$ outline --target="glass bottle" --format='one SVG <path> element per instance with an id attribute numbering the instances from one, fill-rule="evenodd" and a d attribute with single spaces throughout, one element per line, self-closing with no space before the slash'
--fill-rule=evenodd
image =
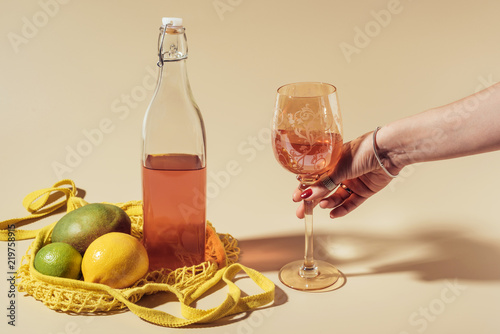
<path id="1" fill-rule="evenodd" d="M 180 18 L 163 18 L 159 38 L 159 75 L 156 89 L 145 115 L 143 126 L 143 143 L 142 168 L 144 224 L 143 229 L 143 241 L 148 253 L 151 270 L 162 268 L 175 269 L 184 266 L 196 265 L 204 261 L 206 217 L 206 144 L 204 123 L 199 109 L 193 98 L 186 70 L 187 44 L 185 29 Z"/>

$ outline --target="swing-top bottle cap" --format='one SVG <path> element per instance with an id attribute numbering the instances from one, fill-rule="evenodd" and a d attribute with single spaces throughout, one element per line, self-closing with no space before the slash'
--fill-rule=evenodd
<path id="1" fill-rule="evenodd" d="M 167 17 L 163 17 L 162 20 L 162 25 L 182 26 L 182 18 Z"/>

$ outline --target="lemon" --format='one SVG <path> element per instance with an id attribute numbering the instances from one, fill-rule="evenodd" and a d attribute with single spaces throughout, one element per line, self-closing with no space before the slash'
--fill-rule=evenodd
<path id="1" fill-rule="evenodd" d="M 117 232 L 110 232 L 99 237 L 92 242 L 87 249 L 83 257 L 82 264 L 82 270 L 84 281 L 89 282 L 105 284 L 113 288 L 125 288 L 130 286 L 147 273 L 149 265 L 148 255 L 143 245 L 134 237 L 128 234 Z"/>
<path id="2" fill-rule="evenodd" d="M 34 266 L 36 270 L 43 274 L 53 276 L 75 279 L 80 278 L 82 257 L 80 253 L 72 246 L 68 244 L 60 242 L 54 242 L 56 243 L 51 243 L 44 246 L 36 253 L 34 261 Z"/>

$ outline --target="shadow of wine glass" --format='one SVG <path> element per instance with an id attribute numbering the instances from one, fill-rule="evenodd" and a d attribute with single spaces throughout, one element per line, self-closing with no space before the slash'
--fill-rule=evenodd
<path id="1" fill-rule="evenodd" d="M 442 230 L 419 233 L 412 236 L 407 245 L 397 245 L 401 247 L 408 247 L 412 244 L 427 247 L 426 255 L 410 260 L 399 260 L 380 265 L 373 266 L 369 273 L 357 274 L 353 273 L 349 276 L 403 272 L 411 272 L 420 280 L 428 281 L 446 279 L 456 279 L 487 282 L 492 281 L 500 281 L 500 267 L 498 263 L 500 259 L 500 246 L 489 241 L 478 239 L 462 231 L 452 230 Z"/>
<path id="2" fill-rule="evenodd" d="M 372 233 L 337 233 L 333 234 L 315 233 L 315 258 L 327 260 L 342 269 L 342 265 L 362 264 L 366 270 L 355 272 L 344 271 L 346 278 L 357 276 L 391 273 L 408 272 L 413 273 L 419 280 L 459 279 L 481 281 L 500 281 L 500 267 L 497 263 L 500 259 L 500 246 L 490 241 L 480 239 L 457 227 L 456 229 L 448 228 L 430 228 L 425 231 L 417 231 L 413 233 L 389 236 Z M 303 258 L 304 235 L 289 235 L 260 239 L 240 240 L 241 255 L 240 262 L 247 266 L 263 272 L 277 271 L 285 264 L 291 261 Z M 421 224 L 425 226 L 435 226 L 440 224 Z"/>

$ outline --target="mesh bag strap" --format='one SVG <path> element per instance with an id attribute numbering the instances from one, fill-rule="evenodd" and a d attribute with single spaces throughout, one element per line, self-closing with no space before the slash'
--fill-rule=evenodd
<path id="1" fill-rule="evenodd" d="M 8 240 L 9 228 L 12 229 L 12 225 L 19 225 L 19 223 L 34 219 L 38 219 L 48 215 L 67 204 L 70 198 L 76 198 L 77 189 L 73 181 L 68 179 L 64 179 L 55 183 L 52 187 L 38 190 L 27 195 L 23 200 L 23 205 L 30 214 L 24 217 L 5 220 L 0 222 L 0 240 L 4 241 Z M 30 239 L 34 238 L 40 230 L 25 230 L 15 229 L 15 239 L 18 240 Z M 63 195 L 66 198 L 59 200 Z"/>

